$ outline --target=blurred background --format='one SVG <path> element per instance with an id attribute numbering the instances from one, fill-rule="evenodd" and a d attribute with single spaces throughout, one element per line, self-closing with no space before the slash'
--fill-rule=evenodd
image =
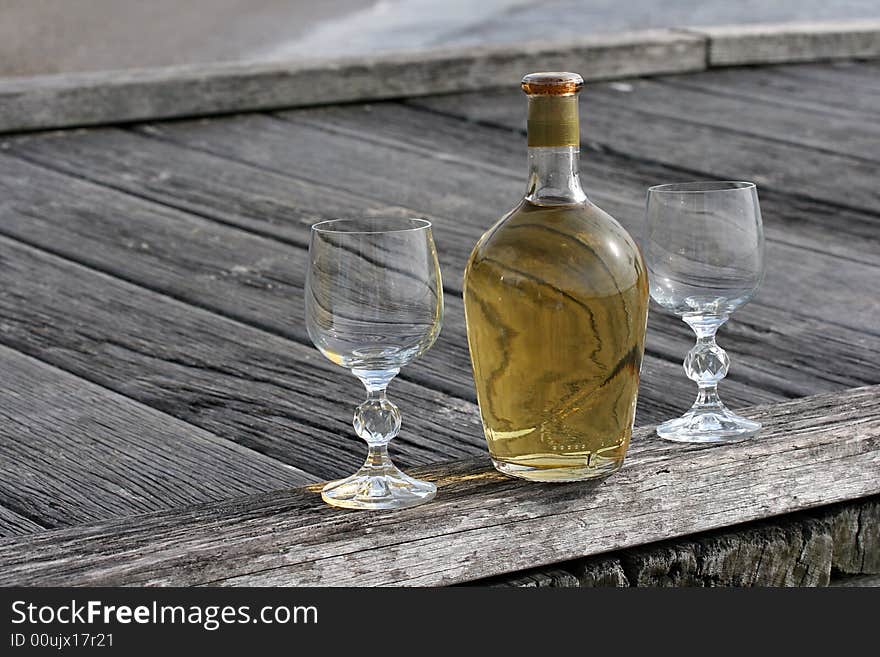
<path id="1" fill-rule="evenodd" d="M 573 38 L 585 34 L 651 28 L 792 21 L 875 18 L 880 14 L 880 0 L 625 0 L 332 0 L 310 1 L 279 0 L 0 0 L 0 77 L 244 61 L 297 60 L 485 44 L 512 44 L 532 40 Z"/>

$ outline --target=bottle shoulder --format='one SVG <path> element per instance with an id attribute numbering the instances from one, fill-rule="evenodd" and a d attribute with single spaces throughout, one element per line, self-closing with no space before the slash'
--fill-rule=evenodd
<path id="1" fill-rule="evenodd" d="M 579 241 L 594 242 L 600 240 L 625 243 L 629 246 L 636 247 L 634 240 L 622 225 L 609 214 L 591 202 L 569 205 L 538 205 L 525 200 L 507 213 L 482 236 L 477 245 L 482 248 L 490 248 L 498 243 L 505 243 L 514 234 L 528 232 L 574 238 Z"/>
<path id="2" fill-rule="evenodd" d="M 646 285 L 646 273 L 640 250 L 630 235 L 614 218 L 591 202 L 576 205 L 542 206 L 523 201 L 485 233 L 474 248 L 469 261 L 468 270 L 483 268 L 513 271 L 539 272 L 543 276 L 553 276 L 556 284 L 576 287 L 585 285 L 585 279 L 594 293 L 609 293 L 636 285 Z"/>

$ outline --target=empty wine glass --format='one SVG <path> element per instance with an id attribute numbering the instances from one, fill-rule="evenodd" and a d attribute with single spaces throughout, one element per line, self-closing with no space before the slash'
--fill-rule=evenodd
<path id="1" fill-rule="evenodd" d="M 305 290 L 307 330 L 313 343 L 330 361 L 347 368 L 366 386 L 367 398 L 354 412 L 354 431 L 368 444 L 368 456 L 362 468 L 350 477 L 326 484 L 321 495 L 328 504 L 347 508 L 374 509 L 404 508 L 427 502 L 435 496 L 436 485 L 406 476 L 390 461 L 387 444 L 398 434 L 402 422 L 398 407 L 386 398 L 386 387 L 402 367 L 429 349 L 439 335 L 443 311 L 441 276 L 430 223 L 420 219 L 371 217 L 325 221 L 312 226 L 309 251 L 310 263 Z"/>
<path id="2" fill-rule="evenodd" d="M 760 285 L 764 272 L 764 244 L 761 215 L 755 184 L 747 182 L 689 182 L 654 186 L 647 191 L 647 232 L 644 247 L 652 299 L 665 309 L 681 317 L 695 332 L 698 341 L 685 358 L 684 367 L 687 376 L 698 384 L 698 397 L 690 410 L 681 417 L 660 424 L 656 431 L 662 438 L 683 442 L 731 442 L 756 435 L 762 425 L 733 413 L 721 401 L 717 392 L 718 383 L 728 373 L 729 357 L 715 342 L 716 331 L 735 310 L 749 301 Z"/>

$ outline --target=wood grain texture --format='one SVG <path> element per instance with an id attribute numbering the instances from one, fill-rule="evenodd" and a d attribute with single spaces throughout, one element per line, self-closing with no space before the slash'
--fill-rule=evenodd
<path id="1" fill-rule="evenodd" d="M 337 174 L 319 182 L 298 178 L 285 171 L 274 171 L 150 137 L 134 130 L 104 127 L 71 131 L 57 131 L 0 139 L 0 151 L 69 174 L 194 214 L 303 247 L 308 247 L 309 226 L 319 221 L 363 214 L 376 214 L 406 210 L 367 196 L 354 194 L 343 188 L 344 176 Z"/>
<path id="2" fill-rule="evenodd" d="M 355 378 L 320 355 L 317 350 L 197 308 L 0 237 L 2 260 L 0 289 L 0 342 L 293 466 L 316 478 L 330 478 L 350 473 L 363 462 L 366 446 L 354 435 L 350 422 L 354 407 L 366 393 Z M 392 451 L 402 464 L 412 465 L 483 452 L 484 444 L 475 405 L 405 381 L 394 381 L 388 393 L 401 406 L 404 417 L 403 433 L 392 443 Z"/>
<path id="3" fill-rule="evenodd" d="M 4 382 L 0 394 L 0 503 L 37 523 L 30 529 L 55 528 L 299 485 L 313 480 L 304 473 L 67 373 L 1 346 L 0 365 Z"/>
<path id="4" fill-rule="evenodd" d="M 414 54 L 351 58 L 322 62 L 286 62 L 266 64 L 236 64 L 74 74 L 0 80 L 0 131 L 110 123 L 294 106 L 323 104 L 478 89 L 516 84 L 526 70 L 556 70 L 574 67 L 591 79 L 705 69 L 706 49 L 704 37 L 666 30 L 648 30 L 639 32 L 589 36 L 569 43 L 539 43 L 429 51 Z"/>
<path id="5" fill-rule="evenodd" d="M 580 561 L 572 570 L 578 581 L 580 587 L 625 587 L 630 585 L 620 560 L 616 558 L 604 558 L 599 557 Z"/>
<path id="6" fill-rule="evenodd" d="M 5 507 L 0 506 L 0 537 L 8 537 L 32 533 L 45 530 L 44 526 Z"/>
<path id="7" fill-rule="evenodd" d="M 832 541 L 826 525 L 815 520 L 783 526 L 764 527 L 737 534 L 729 534 L 700 542 L 686 542 L 648 551 L 637 551 L 624 557 L 630 586 L 826 586 L 830 580 Z"/>
<path id="8" fill-rule="evenodd" d="M 411 156 L 398 181 L 390 182 L 386 195 L 397 198 L 395 187 L 411 178 L 413 184 L 429 175 L 430 169 L 440 173 L 423 200 L 435 215 L 454 217 L 459 224 L 481 227 L 496 219 L 521 194 L 525 168 L 525 139 L 510 132 L 524 133 L 525 116 L 522 93 L 495 93 L 488 102 L 483 95 L 450 96 L 415 100 L 409 104 L 433 110 L 426 116 L 395 103 L 389 103 L 287 112 L 277 114 L 300 128 L 288 138 L 307 150 L 310 139 L 309 128 L 323 129 L 326 138 L 346 147 L 368 171 L 356 173 L 352 185 L 360 185 L 360 177 L 369 177 L 376 166 L 367 158 L 389 155 L 393 148 L 402 165 L 408 150 Z M 765 209 L 767 234 L 769 241 L 880 266 L 878 219 L 877 212 L 846 211 L 834 205 L 808 204 L 786 189 L 767 184 L 761 187 Z M 581 176 L 591 196 L 604 207 L 608 207 L 635 236 L 643 232 L 645 190 L 649 185 L 681 175 L 680 169 L 634 160 L 626 153 L 619 155 L 595 149 L 592 141 L 586 140 L 581 161 Z M 587 131 L 600 109 L 590 107 L 591 86 L 585 90 L 585 113 L 582 119 Z M 236 157 L 236 140 L 213 147 Z M 638 125 L 621 123 L 617 128 L 628 132 L 634 140 L 639 133 Z M 787 163 L 782 173 L 794 175 L 798 163 Z M 632 101 L 641 107 L 640 87 L 634 87 Z M 827 214 L 835 215 L 835 231 L 828 231 Z M 190 145 L 199 146 L 197 133 L 190 142 L 188 129 L 183 137 Z M 717 134 L 719 145 L 715 150 L 724 150 L 725 132 Z M 267 127 L 279 141 L 284 139 L 276 126 Z M 740 121 L 738 129 L 749 133 L 748 121 Z M 608 111 L 605 120 L 614 121 L 615 111 Z M 812 126 L 819 134 L 821 124 Z M 357 141 L 369 144 L 358 148 Z M 441 195 L 454 198 L 445 202 Z"/>
<path id="9" fill-rule="evenodd" d="M 499 582 L 488 581 L 484 585 L 502 587 L 529 588 L 577 588 L 579 584 L 578 578 L 570 572 L 563 570 L 548 568 L 537 571 L 523 573 Z"/>
<path id="10" fill-rule="evenodd" d="M 803 79 L 806 84 L 818 83 L 823 86 L 830 86 L 836 89 L 846 89 L 853 93 L 863 94 L 869 97 L 880 94 L 880 79 L 878 75 L 880 71 L 877 59 L 867 61 L 848 61 L 819 64 L 803 64 L 794 66 L 776 67 L 775 69 L 789 76 Z"/>
<path id="11" fill-rule="evenodd" d="M 431 99 L 417 102 L 438 111 L 449 111 L 469 120 L 495 122 L 501 129 L 492 129 L 433 114 L 423 115 L 392 103 L 284 113 L 283 118 L 295 124 L 287 126 L 256 115 L 221 120 L 152 125 L 144 129 L 153 135 L 272 171 L 332 185 L 366 199 L 380 200 L 438 218 L 438 242 L 448 235 L 452 243 L 464 235 L 470 241 L 476 228 L 484 229 L 521 197 L 525 174 L 525 141 L 509 132 L 520 129 L 524 116 L 522 95 L 510 94 L 493 95 L 494 102 L 485 102 L 483 95 Z M 761 187 L 777 194 L 768 199 L 768 232 L 772 238 L 843 256 L 854 251 L 861 258 L 878 264 L 876 214 L 841 211 L 837 206 L 810 205 L 768 183 Z M 681 170 L 636 162 L 626 156 L 596 152 L 587 141 L 581 172 L 589 191 L 601 205 L 608 206 L 635 235 L 642 232 L 645 186 L 682 175 Z M 840 216 L 840 236 L 828 235 L 823 217 L 830 211 Z M 846 248 L 848 235 L 870 239 L 869 245 Z M 39 157 L 40 145 L 22 147 L 29 157 Z M 634 139 L 638 124 L 620 124 L 617 129 L 628 131 Z M 796 164 L 787 162 L 782 173 L 793 176 Z M 112 180 L 112 169 L 96 173 Z M 592 121 L 589 112 L 583 119 L 586 126 Z M 723 145 L 725 134 L 716 135 Z M 347 171 L 341 179 L 335 172 Z"/>
<path id="12" fill-rule="evenodd" d="M 839 80 L 817 83 L 806 80 L 796 72 L 804 65 L 784 65 L 748 69 L 748 75 L 743 75 L 743 69 L 714 69 L 708 72 L 690 74 L 686 76 L 671 75 L 663 78 L 665 83 L 698 90 L 710 89 L 715 93 L 729 97 L 751 99 L 786 109 L 804 110 L 830 116 L 838 116 L 866 121 L 875 121 L 879 111 L 874 93 L 860 93 L 864 87 L 853 89 L 851 85 L 842 85 Z M 873 64 L 861 62 L 840 62 L 825 65 L 834 72 L 840 67 L 855 68 L 869 74 L 877 70 Z"/>
<path id="13" fill-rule="evenodd" d="M 676 171 L 679 178 L 683 175 L 754 181 L 758 186 L 791 196 L 823 202 L 873 215 L 877 214 L 878 192 L 871 182 L 877 164 L 862 159 L 831 152 L 822 152 L 808 146 L 767 139 L 752 132 L 744 120 L 735 131 L 684 119 L 661 116 L 639 106 L 637 93 L 620 94 L 621 98 L 598 95 L 593 99 L 587 89 L 583 98 L 582 116 L 583 144 L 592 150 L 606 151 L 665 166 Z M 421 105 L 474 120 L 518 130 L 523 118 L 521 94 L 507 91 L 414 101 Z"/>
<path id="14" fill-rule="evenodd" d="M 368 514 L 331 509 L 321 504 L 315 490 L 280 492 L 0 542 L 0 584 L 88 584 L 411 585 L 448 584 L 609 551 L 880 493 L 880 387 L 870 387 L 756 408 L 747 414 L 766 423 L 760 438 L 740 444 L 706 448 L 672 445 L 649 437 L 649 429 L 640 430 L 636 446 L 623 470 L 604 482 L 539 486 L 502 477 L 482 460 L 450 464 L 419 472 L 437 481 L 441 490 L 433 503 L 416 509 Z"/>
<path id="15" fill-rule="evenodd" d="M 829 513 L 823 519 L 829 526 L 834 545 L 831 563 L 833 576 L 840 576 L 862 574 L 880 574 L 880 500 L 875 498 L 858 503 L 848 504 L 839 510 Z"/>
<path id="16" fill-rule="evenodd" d="M 353 156 L 368 172 L 354 175 L 361 177 L 375 176 L 376 166 L 370 159 L 388 155 L 394 149 L 402 170 L 401 180 L 386 185 L 386 198 L 400 200 L 393 186 L 412 180 L 410 187 L 433 173 L 438 182 L 424 195 L 423 206 L 436 216 L 454 218 L 458 226 L 471 226 L 473 233 L 486 228 L 517 200 L 524 176 L 524 142 L 503 131 L 480 127 L 433 115 L 424 116 L 393 103 L 363 107 L 334 108 L 323 112 L 290 112 L 282 115 L 303 128 L 290 131 L 289 139 L 301 143 L 309 138 L 305 131 L 312 126 L 321 128 L 341 146 L 347 140 L 346 152 L 356 152 Z M 856 251 L 859 261 L 879 266 L 877 217 L 869 213 L 841 213 L 833 208 L 807 207 L 778 192 L 766 201 L 767 233 L 772 243 L 798 248 L 846 257 Z M 583 157 L 582 175 L 595 201 L 615 214 L 635 236 L 643 231 L 644 195 L 647 186 L 681 173 L 659 165 L 639 171 L 636 164 L 627 165 L 623 158 L 600 158 L 588 147 Z M 504 113 L 510 120 L 503 128 L 512 128 L 521 120 L 521 96 L 507 95 Z M 829 235 L 824 217 L 828 210 L 840 215 L 840 234 Z M 855 234 L 868 239 L 864 249 L 854 248 L 847 232 L 850 223 Z M 456 107 L 456 103 L 448 98 L 418 101 L 426 104 Z M 359 140 L 368 147 L 356 145 L 358 125 L 366 136 Z M 404 147 L 410 149 L 410 162 L 405 162 Z M 796 272 L 791 278 L 802 281 L 802 272 Z M 455 247 L 455 236 L 450 236 L 450 245 Z M 234 149 L 233 144 L 216 147 Z M 779 257 L 771 251 L 768 259 Z M 794 261 L 803 261 L 804 253 Z"/>
<path id="17" fill-rule="evenodd" d="M 831 21 L 807 23 L 761 24 L 710 27 L 702 27 L 691 30 L 696 33 L 707 37 L 709 42 L 708 57 L 709 66 L 722 66 L 782 62 L 811 61 L 838 58 L 861 57 L 875 57 L 880 55 L 880 20 L 865 20 Z"/>
<path id="18" fill-rule="evenodd" d="M 477 583 L 499 586 L 529 587 L 664 586 L 835 586 L 835 582 L 880 571 L 880 498 L 872 497 L 743 525 L 725 530 L 635 548 L 602 556 L 504 576 Z M 852 585 L 868 585 L 854 581 Z"/>
<path id="19" fill-rule="evenodd" d="M 719 94 L 708 88 L 683 87 L 664 83 L 666 77 L 589 85 L 584 99 L 588 110 L 597 100 L 607 100 L 610 104 L 635 102 L 640 110 L 669 119 L 676 119 L 731 130 L 746 132 L 772 142 L 780 142 L 809 147 L 820 151 L 858 157 L 875 162 L 880 161 L 880 125 L 858 116 L 819 112 L 792 104 L 782 109 L 778 103 L 738 96 L 734 93 Z M 783 72 L 790 74 L 806 73 L 803 67 L 787 66 Z M 586 119 L 586 135 L 590 135 L 590 112 Z M 851 67 L 863 71 L 863 67 Z M 747 72 L 739 77 L 748 77 Z M 820 69 L 827 72 L 827 66 Z"/>

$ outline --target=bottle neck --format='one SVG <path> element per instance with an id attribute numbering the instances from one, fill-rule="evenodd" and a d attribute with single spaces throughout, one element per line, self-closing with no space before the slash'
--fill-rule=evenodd
<path id="1" fill-rule="evenodd" d="M 538 205 L 559 205 L 582 204 L 588 199 L 581 186 L 579 175 L 579 146 L 561 146 L 559 147 L 529 147 L 529 172 L 528 185 L 525 200 Z"/>
<path id="2" fill-rule="evenodd" d="M 528 116 L 529 178 L 526 200 L 539 205 L 563 205 L 584 203 L 587 198 L 581 187 L 579 177 L 579 123 L 577 94 L 556 96 L 548 95 L 529 95 Z"/>

